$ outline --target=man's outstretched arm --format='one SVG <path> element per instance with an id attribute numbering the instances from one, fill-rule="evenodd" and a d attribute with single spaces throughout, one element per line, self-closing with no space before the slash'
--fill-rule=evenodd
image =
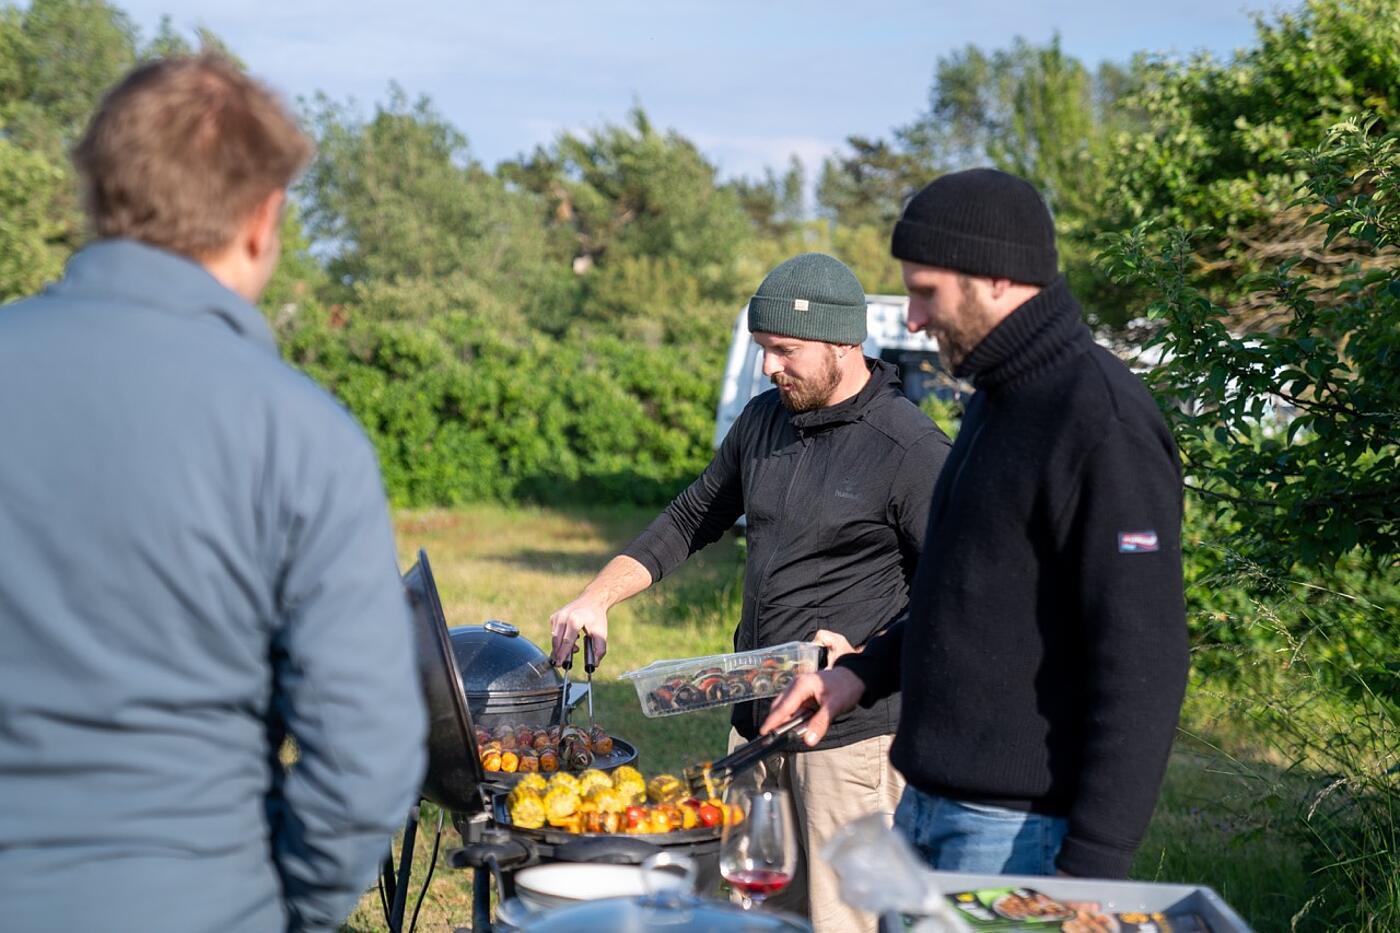
<path id="1" fill-rule="evenodd" d="M 608 609 L 644 590 L 704 546 L 719 538 L 744 512 L 739 455 L 749 412 L 747 408 L 731 429 L 705 471 L 664 510 L 619 556 L 613 558 L 575 600 L 553 613 L 550 618 L 552 640 L 551 659 L 560 664 L 574 649 L 580 631 L 585 629 L 593 640 L 596 659 L 606 654 L 608 637 Z"/>
<path id="2" fill-rule="evenodd" d="M 607 612 L 614 606 L 648 588 L 653 582 L 650 572 L 635 559 L 626 555 L 616 556 L 599 572 L 578 597 L 552 614 L 549 619 L 552 637 L 551 659 L 556 663 L 562 663 L 568 653 L 572 652 L 581 631 L 586 631 L 592 639 L 596 658 L 601 659 L 607 650 L 608 628 Z"/>

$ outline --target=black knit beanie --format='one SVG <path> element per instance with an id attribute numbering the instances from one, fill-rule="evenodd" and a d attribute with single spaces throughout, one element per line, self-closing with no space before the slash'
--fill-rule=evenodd
<path id="1" fill-rule="evenodd" d="M 829 343 L 858 345 L 864 342 L 867 331 L 867 306 L 863 288 L 854 273 L 840 261 L 827 255 L 813 252 L 802 254 L 787 260 L 773 269 L 763 281 L 748 304 L 748 330 Z"/>
<path id="2" fill-rule="evenodd" d="M 909 201 L 894 229 L 890 251 L 895 258 L 980 276 L 1009 279 L 1022 284 L 1048 285 L 1059 276 L 1054 226 L 1048 208 L 1031 183 L 1000 170 L 982 168 L 946 174 L 929 183 Z"/>

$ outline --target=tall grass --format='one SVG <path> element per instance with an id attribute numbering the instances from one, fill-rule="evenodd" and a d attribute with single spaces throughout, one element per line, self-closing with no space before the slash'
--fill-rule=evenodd
<path id="1" fill-rule="evenodd" d="M 1393 580 L 1383 575 L 1333 575 L 1374 592 L 1345 592 L 1317 579 L 1281 574 L 1229 551 L 1222 570 L 1209 582 L 1248 594 L 1249 617 L 1216 619 L 1233 637 L 1211 640 L 1208 628 L 1195 665 L 1216 675 L 1195 685 L 1196 726 L 1221 736 L 1217 749 L 1254 800 L 1253 811 L 1267 815 L 1267 828 L 1303 872 L 1297 906 L 1288 917 L 1288 929 L 1377 932 L 1400 929 L 1400 685 L 1394 651 L 1400 629 L 1400 607 Z"/>

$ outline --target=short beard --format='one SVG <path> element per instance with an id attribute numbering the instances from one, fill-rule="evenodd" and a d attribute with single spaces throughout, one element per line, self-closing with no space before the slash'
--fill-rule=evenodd
<path id="1" fill-rule="evenodd" d="M 790 382 L 794 387 L 791 392 L 780 392 L 780 398 L 784 406 L 791 412 L 795 414 L 811 411 L 825 407 L 841 380 L 841 376 L 834 347 L 827 346 L 825 365 L 814 377 L 801 383 Z M 782 385 L 775 377 L 775 384 Z"/>
<path id="2" fill-rule="evenodd" d="M 957 319 L 950 329 L 934 328 L 934 335 L 938 343 L 940 358 L 947 372 L 952 375 L 973 350 L 986 336 L 989 331 L 984 324 L 985 308 L 978 298 L 971 277 L 959 274 L 958 281 L 961 297 L 957 310 Z"/>

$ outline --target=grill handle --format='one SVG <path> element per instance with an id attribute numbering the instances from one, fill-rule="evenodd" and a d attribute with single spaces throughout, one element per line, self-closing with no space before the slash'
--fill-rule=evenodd
<path id="1" fill-rule="evenodd" d="M 597 661 L 592 636 L 584 630 L 583 638 L 584 644 L 585 671 L 589 678 L 593 674 L 597 667 Z"/>
<path id="2" fill-rule="evenodd" d="M 539 859 L 536 847 L 528 839 L 503 834 L 493 834 L 489 840 L 471 844 L 449 851 L 444 859 L 453 869 L 494 867 L 498 869 L 512 870 L 537 863 Z"/>
<path id="3" fill-rule="evenodd" d="M 615 837 L 601 836 L 595 838 L 572 840 L 555 847 L 553 857 L 557 861 L 603 863 L 610 864 L 639 865 L 650 857 L 662 851 L 659 847 L 643 841 L 622 836 Z"/>

